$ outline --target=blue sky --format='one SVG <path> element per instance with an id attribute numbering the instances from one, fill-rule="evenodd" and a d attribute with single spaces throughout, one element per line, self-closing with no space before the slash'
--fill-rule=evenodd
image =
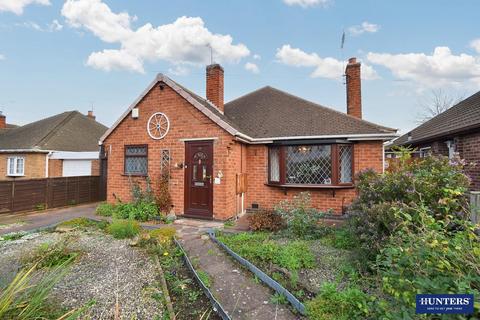
<path id="1" fill-rule="evenodd" d="M 208 45 L 212 47 L 215 59 L 225 67 L 225 96 L 228 101 L 267 84 L 341 111 L 345 111 L 345 89 L 342 79 L 343 60 L 354 55 L 363 62 L 363 110 L 365 119 L 404 131 L 413 127 L 422 107 L 420 101 L 426 101 L 432 90 L 442 89 L 449 94 L 466 96 L 480 90 L 480 30 L 478 19 L 480 1 L 366 1 L 316 0 L 168 1 L 158 0 L 126 1 L 100 0 L 0 0 L 0 109 L 6 113 L 8 122 L 23 124 L 67 110 L 76 109 L 85 113 L 93 106 L 98 121 L 110 126 L 160 71 L 200 94 L 204 95 L 205 80 L 204 69 L 210 58 Z M 342 30 L 346 33 L 345 49 L 339 50 Z"/>

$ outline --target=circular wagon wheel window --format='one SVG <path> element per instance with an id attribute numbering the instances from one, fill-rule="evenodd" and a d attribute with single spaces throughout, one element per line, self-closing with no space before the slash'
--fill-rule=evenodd
<path id="1" fill-rule="evenodd" d="M 167 134 L 169 130 L 170 124 L 168 117 L 163 113 L 159 112 L 158 112 L 152 115 L 149 119 L 147 125 L 147 131 L 150 137 L 157 140 L 164 138 Z"/>

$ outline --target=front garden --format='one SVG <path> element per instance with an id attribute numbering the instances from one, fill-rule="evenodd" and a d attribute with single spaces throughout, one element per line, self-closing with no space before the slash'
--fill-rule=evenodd
<path id="1" fill-rule="evenodd" d="M 238 254 L 252 262 L 286 288 L 305 304 L 310 319 L 468 319 L 467 315 L 415 315 L 415 295 L 421 293 L 470 293 L 475 295 L 475 316 L 480 317 L 480 228 L 469 222 L 470 210 L 465 196 L 469 183 L 468 177 L 464 175 L 462 162 L 436 158 L 428 158 L 420 162 L 409 162 L 407 153 L 395 171 L 382 174 L 366 171 L 359 174 L 357 180 L 359 196 L 350 209 L 349 219 L 340 227 L 331 227 L 316 222 L 324 215 L 311 207 L 308 193 L 303 193 L 291 201 L 282 202 L 273 211 L 257 213 L 249 217 L 251 228 L 256 231 L 237 234 L 217 233 L 218 239 L 226 244 Z M 275 295 L 271 297 L 277 302 L 287 303 L 285 297 Z"/>
<path id="2" fill-rule="evenodd" d="M 59 224 L 56 228 L 40 232 L 11 234 L 0 238 L 0 319 L 171 319 L 174 314 L 177 319 L 218 319 L 209 302 L 183 262 L 181 253 L 172 241 L 176 229 L 167 226 L 150 231 L 142 229 L 136 221 L 115 219 L 111 223 L 105 221 L 97 222 L 82 217 Z"/>

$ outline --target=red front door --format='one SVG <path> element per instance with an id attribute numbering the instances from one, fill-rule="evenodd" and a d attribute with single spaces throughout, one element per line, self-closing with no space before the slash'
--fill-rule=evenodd
<path id="1" fill-rule="evenodd" d="M 213 178 L 213 143 L 210 141 L 194 141 L 186 142 L 185 155 L 185 210 L 184 214 L 186 215 L 204 218 L 213 218 L 213 186 L 212 182 Z"/>

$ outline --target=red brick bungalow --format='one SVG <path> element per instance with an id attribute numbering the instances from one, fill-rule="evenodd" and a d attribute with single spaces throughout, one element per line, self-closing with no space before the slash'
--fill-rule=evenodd
<path id="1" fill-rule="evenodd" d="M 262 88 L 224 104 L 224 69 L 218 64 L 207 66 L 205 99 L 183 87 L 161 73 L 105 134 L 100 140 L 108 160 L 108 202 L 131 199 L 129 178 L 143 180 L 149 175 L 154 186 L 163 172 L 170 172 L 169 187 L 176 215 L 213 219 L 226 219 L 250 209 L 271 208 L 280 201 L 292 197 L 302 191 L 310 191 L 314 207 L 324 210 L 331 209 L 340 215 L 356 194 L 353 178 L 355 173 L 367 168 L 383 171 L 383 142 L 394 138 L 397 131 L 362 120 L 360 65 L 353 57 L 346 66 L 347 92 L 347 115 L 270 87 Z"/>

